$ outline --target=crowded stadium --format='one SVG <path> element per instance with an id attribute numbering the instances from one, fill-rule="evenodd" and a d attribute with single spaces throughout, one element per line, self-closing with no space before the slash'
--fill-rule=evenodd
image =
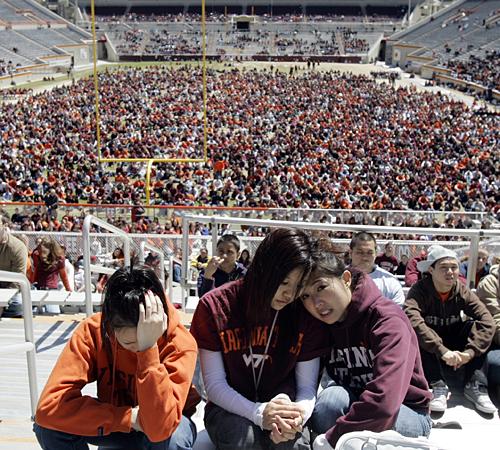
<path id="1" fill-rule="evenodd" d="M 0 450 L 119 449 L 267 449 L 443 449 L 496 448 L 500 399 L 500 0 L 0 0 L 0 363 Z"/>

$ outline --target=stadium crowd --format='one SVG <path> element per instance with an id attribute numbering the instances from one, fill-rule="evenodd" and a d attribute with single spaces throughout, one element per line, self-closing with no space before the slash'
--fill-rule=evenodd
<path id="1" fill-rule="evenodd" d="M 8 61 L 3 59 L 0 59 L 0 76 L 9 75 L 15 70 L 17 66 L 14 65 L 12 61 Z"/>
<path id="2" fill-rule="evenodd" d="M 446 66 L 452 70 L 452 75 L 464 80 L 474 82 L 489 88 L 495 89 L 500 91 L 500 73 L 498 69 L 500 65 L 500 51 L 496 50 L 486 51 L 485 55 L 483 56 L 470 55 L 468 60 L 458 59 L 452 59 L 446 62 Z"/>
<path id="3" fill-rule="evenodd" d="M 317 210 L 312 213 L 305 210 L 294 215 L 285 212 L 286 210 L 272 211 L 261 210 L 256 214 L 259 219 L 331 223 L 355 225 L 369 225 L 426 228 L 473 228 L 477 226 L 473 218 L 460 214 L 450 213 L 444 216 L 437 215 L 432 218 L 425 214 L 377 214 L 343 213 L 339 216 L 334 212 L 328 213 Z M 17 207 L 10 215 L 6 209 L 0 208 L 0 211 L 11 219 L 11 229 L 18 231 L 31 231 L 81 232 L 85 214 L 97 214 L 90 207 L 80 211 L 75 215 L 75 209 L 60 204 L 60 209 L 37 206 L 29 206 Z M 117 210 L 112 208 L 105 218 L 107 222 L 129 233 L 156 234 L 171 234 L 178 235 L 182 234 L 181 218 L 176 211 L 158 210 L 154 211 L 140 206 L 115 215 Z M 431 238 L 423 229 L 422 234 L 386 235 L 380 234 L 379 238 L 392 238 L 412 240 L 427 240 Z M 267 232 L 267 228 L 252 226 L 241 226 L 241 236 L 264 236 Z M 188 234 L 202 236 L 207 236 L 211 234 L 210 226 L 199 223 L 192 223 Z M 332 232 L 328 235 L 333 238 L 351 238 L 351 232 Z M 243 217 L 255 217 L 250 210 L 244 210 L 232 215 Z M 491 222 L 488 217 L 480 220 L 482 229 L 487 229 L 491 227 Z M 434 240 L 459 240 L 459 237 L 434 236 Z M 222 227 L 221 234 L 226 231 Z"/>
<path id="4" fill-rule="evenodd" d="M 369 77 L 330 72 L 308 71 L 293 76 L 279 71 L 231 70 L 216 72 L 208 72 L 208 162 L 203 164 L 156 165 L 152 172 L 152 184 L 155 204 L 267 207 L 366 209 L 467 210 L 499 213 L 498 145 L 499 137 L 498 116 L 480 113 L 442 95 L 423 93 L 375 82 Z M 42 201 L 50 188 L 54 189 L 60 201 L 69 203 L 138 204 L 144 197 L 145 164 L 122 164 L 108 166 L 98 163 L 95 142 L 93 81 L 86 79 L 5 105 L 0 114 L 0 197 L 6 201 Z M 201 158 L 203 145 L 202 90 L 201 71 L 185 67 L 170 69 L 157 67 L 146 70 L 123 70 L 100 73 L 101 150 L 104 157 L 125 158 Z"/>
<path id="5" fill-rule="evenodd" d="M 401 11 L 394 10 L 394 15 L 376 13 L 363 15 L 360 10 L 358 15 L 352 14 L 312 14 L 308 15 L 300 14 L 258 14 L 260 20 L 266 22 L 292 23 L 307 22 L 374 22 L 393 21 L 401 19 Z M 194 13 L 148 14 L 143 14 L 130 12 L 125 14 L 100 15 L 96 15 L 96 21 L 101 22 L 114 22 L 137 23 L 146 22 L 167 23 L 171 22 L 176 23 L 180 22 L 193 23 L 201 22 L 202 19 L 201 14 Z M 228 14 L 213 12 L 207 12 L 205 18 L 206 22 L 225 22 L 231 18 L 234 14 Z"/>
<path id="6" fill-rule="evenodd" d="M 333 31 L 321 32 L 314 30 L 307 32 L 301 32 L 297 30 L 279 31 L 271 32 L 267 30 L 257 29 L 247 33 L 221 31 L 213 32 L 210 40 L 213 44 L 207 49 L 208 53 L 221 55 L 230 53 L 250 55 L 266 54 L 287 55 L 324 56 L 346 54 L 366 53 L 370 48 L 369 42 L 361 34 L 346 27 L 339 27 Z M 197 30 L 169 30 L 165 28 L 151 29 L 144 29 L 136 28 L 125 30 L 114 30 L 108 35 L 120 55 L 176 55 L 201 54 L 201 45 L 202 39 L 201 32 Z"/>

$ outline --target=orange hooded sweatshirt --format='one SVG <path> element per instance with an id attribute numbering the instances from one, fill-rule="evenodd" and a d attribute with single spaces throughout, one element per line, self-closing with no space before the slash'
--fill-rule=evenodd
<path id="1" fill-rule="evenodd" d="M 35 422 L 45 428 L 82 436 L 101 436 L 116 432 L 131 432 L 131 408 L 139 405 L 139 421 L 150 442 L 160 442 L 170 437 L 180 422 L 184 409 L 195 406 L 199 399 L 191 384 L 197 357 L 196 341 L 180 322 L 178 313 L 168 301 L 168 329 L 158 341 L 157 345 L 144 351 L 136 353 L 123 349 L 112 335 L 110 341 L 111 358 L 103 343 L 101 332 L 101 313 L 95 314 L 81 323 L 63 350 L 53 369 L 39 400 Z M 97 381 L 97 399 L 81 393 L 84 385 Z M 187 405 L 188 393 L 190 398 Z"/>

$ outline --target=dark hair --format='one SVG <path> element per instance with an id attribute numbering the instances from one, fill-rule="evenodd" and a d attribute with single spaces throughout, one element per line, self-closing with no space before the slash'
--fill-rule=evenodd
<path id="1" fill-rule="evenodd" d="M 277 228 L 270 232 L 258 247 L 244 279 L 243 284 L 243 289 L 245 293 L 246 309 L 246 318 L 250 329 L 254 326 L 269 318 L 271 311 L 271 302 L 279 286 L 290 272 L 297 268 L 303 268 L 302 282 L 309 274 L 312 262 L 313 239 L 303 231 L 295 228 Z"/>
<path id="2" fill-rule="evenodd" d="M 103 292 L 102 313 L 102 324 L 103 342 L 106 338 L 108 333 L 116 328 L 137 326 L 139 315 L 139 304 L 144 304 L 145 300 L 145 294 L 150 290 L 161 299 L 166 314 L 167 312 L 167 302 L 165 293 L 160 280 L 152 269 L 144 266 L 132 266 L 119 269 L 113 273 L 107 282 Z"/>
<path id="3" fill-rule="evenodd" d="M 122 247 L 116 247 L 112 252 L 112 258 L 117 259 L 124 259 L 124 251 Z M 117 258 L 115 258 L 115 252 L 118 252 L 118 254 Z"/>
<path id="4" fill-rule="evenodd" d="M 56 240 L 51 237 L 44 236 L 41 240 L 39 246 L 47 249 L 49 253 L 43 256 L 40 248 L 39 254 L 39 258 L 45 270 L 52 270 L 57 267 L 61 260 L 64 260 L 65 255 L 64 251 Z"/>
<path id="5" fill-rule="evenodd" d="M 351 250 L 353 250 L 356 246 L 362 242 L 373 242 L 376 249 L 376 240 L 373 234 L 368 232 L 363 231 L 355 234 L 352 238 L 349 245 Z"/>
<path id="6" fill-rule="evenodd" d="M 317 240 L 315 244 L 315 250 L 312 256 L 313 264 L 312 262 L 311 274 L 328 276 L 336 278 L 340 278 L 346 269 L 351 273 L 351 283 L 350 285 L 351 291 L 354 291 L 360 279 L 364 275 L 362 271 L 351 267 L 347 267 L 342 259 L 335 255 L 335 247 L 333 243 L 327 239 L 322 238 Z"/>
<path id="7" fill-rule="evenodd" d="M 244 266 L 247 267 L 250 265 L 251 261 L 251 256 L 249 250 L 245 248 L 245 249 L 242 250 L 239 257 L 238 262 Z M 244 254 L 246 254 L 247 255 L 245 259 Z"/>
<path id="8" fill-rule="evenodd" d="M 218 247 L 224 243 L 229 243 L 233 245 L 238 253 L 240 249 L 240 241 L 238 237 L 236 235 L 232 234 L 226 234 L 219 238 L 219 239 L 217 243 L 217 247 Z"/>

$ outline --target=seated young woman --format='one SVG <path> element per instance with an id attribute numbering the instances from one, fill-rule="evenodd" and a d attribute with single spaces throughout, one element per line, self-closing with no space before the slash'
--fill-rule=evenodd
<path id="1" fill-rule="evenodd" d="M 313 444 L 314 449 L 333 449 L 341 436 L 348 432 L 366 430 L 377 432 L 393 429 L 407 437 L 428 436 L 431 428 L 431 420 L 429 414 L 429 402 L 431 397 L 422 367 L 417 339 L 405 314 L 397 304 L 383 297 L 370 277 L 352 268 L 346 268 L 343 262 L 334 255 L 329 241 L 320 240 L 314 253 L 311 273 L 300 295 L 303 304 L 310 314 L 328 325 L 330 350 L 324 361 L 327 372 L 332 381 L 319 393 L 311 420 L 311 427 L 318 435 Z"/>
<path id="2" fill-rule="evenodd" d="M 248 449 L 294 449 L 309 448 L 308 430 L 302 427 L 309 418 L 314 407 L 318 383 L 320 356 L 326 351 L 327 335 L 325 326 L 307 313 L 300 302 L 294 302 L 301 284 L 310 271 L 313 243 L 309 235 L 299 230 L 280 228 L 271 232 L 259 246 L 244 279 L 229 283 L 207 293 L 200 301 L 192 321 L 191 331 L 198 343 L 201 368 L 208 399 L 204 418 L 207 431 L 216 448 L 221 450 Z"/>

